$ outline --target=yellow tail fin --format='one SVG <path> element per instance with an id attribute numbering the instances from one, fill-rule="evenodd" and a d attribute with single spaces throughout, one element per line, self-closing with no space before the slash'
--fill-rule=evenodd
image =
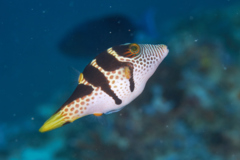
<path id="1" fill-rule="evenodd" d="M 69 123 L 71 122 L 65 119 L 64 118 L 61 113 L 58 112 L 56 113 L 47 120 L 39 130 L 41 132 L 46 132 L 60 127 L 68 123 Z"/>

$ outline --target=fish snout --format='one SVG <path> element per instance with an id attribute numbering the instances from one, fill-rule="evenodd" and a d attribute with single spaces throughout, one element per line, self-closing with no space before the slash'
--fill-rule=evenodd
<path id="1" fill-rule="evenodd" d="M 141 49 L 143 54 L 142 53 L 142 57 L 150 60 L 155 60 L 159 62 L 159 63 L 167 56 L 169 51 L 167 46 L 163 44 L 159 44 L 155 45 L 145 44 L 147 45 L 141 45 Z"/>
<path id="2" fill-rule="evenodd" d="M 157 45 L 158 51 L 157 50 L 159 57 L 160 55 L 161 60 L 162 60 L 168 55 L 169 51 L 167 46 L 163 44 L 159 44 L 161 45 Z"/>

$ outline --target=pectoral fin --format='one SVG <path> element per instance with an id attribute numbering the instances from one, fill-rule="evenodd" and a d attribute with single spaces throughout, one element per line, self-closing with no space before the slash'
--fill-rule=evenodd
<path id="1" fill-rule="evenodd" d="M 131 77 L 131 72 L 129 68 L 130 67 L 124 67 L 124 72 L 127 79 L 130 79 Z"/>
<path id="2" fill-rule="evenodd" d="M 133 78 L 133 66 L 131 64 L 127 64 L 129 65 L 124 67 L 124 72 L 127 79 L 129 79 L 130 84 L 130 88 L 131 92 L 133 92 L 135 87 L 135 86 Z"/>

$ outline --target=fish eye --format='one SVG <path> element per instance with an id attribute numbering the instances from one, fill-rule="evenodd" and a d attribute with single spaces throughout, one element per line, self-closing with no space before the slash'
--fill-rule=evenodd
<path id="1" fill-rule="evenodd" d="M 130 45 L 129 49 L 130 47 L 130 52 L 133 54 L 138 54 L 140 52 L 140 48 L 138 44 L 134 43 L 130 44 Z"/>

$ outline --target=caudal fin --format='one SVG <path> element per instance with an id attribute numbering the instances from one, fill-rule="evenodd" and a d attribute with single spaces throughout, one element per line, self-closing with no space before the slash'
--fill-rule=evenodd
<path id="1" fill-rule="evenodd" d="M 70 121 L 66 120 L 62 115 L 60 112 L 58 112 L 56 113 L 47 120 L 39 130 L 41 132 L 46 132 L 60 127 L 66 124 L 70 123 Z"/>

